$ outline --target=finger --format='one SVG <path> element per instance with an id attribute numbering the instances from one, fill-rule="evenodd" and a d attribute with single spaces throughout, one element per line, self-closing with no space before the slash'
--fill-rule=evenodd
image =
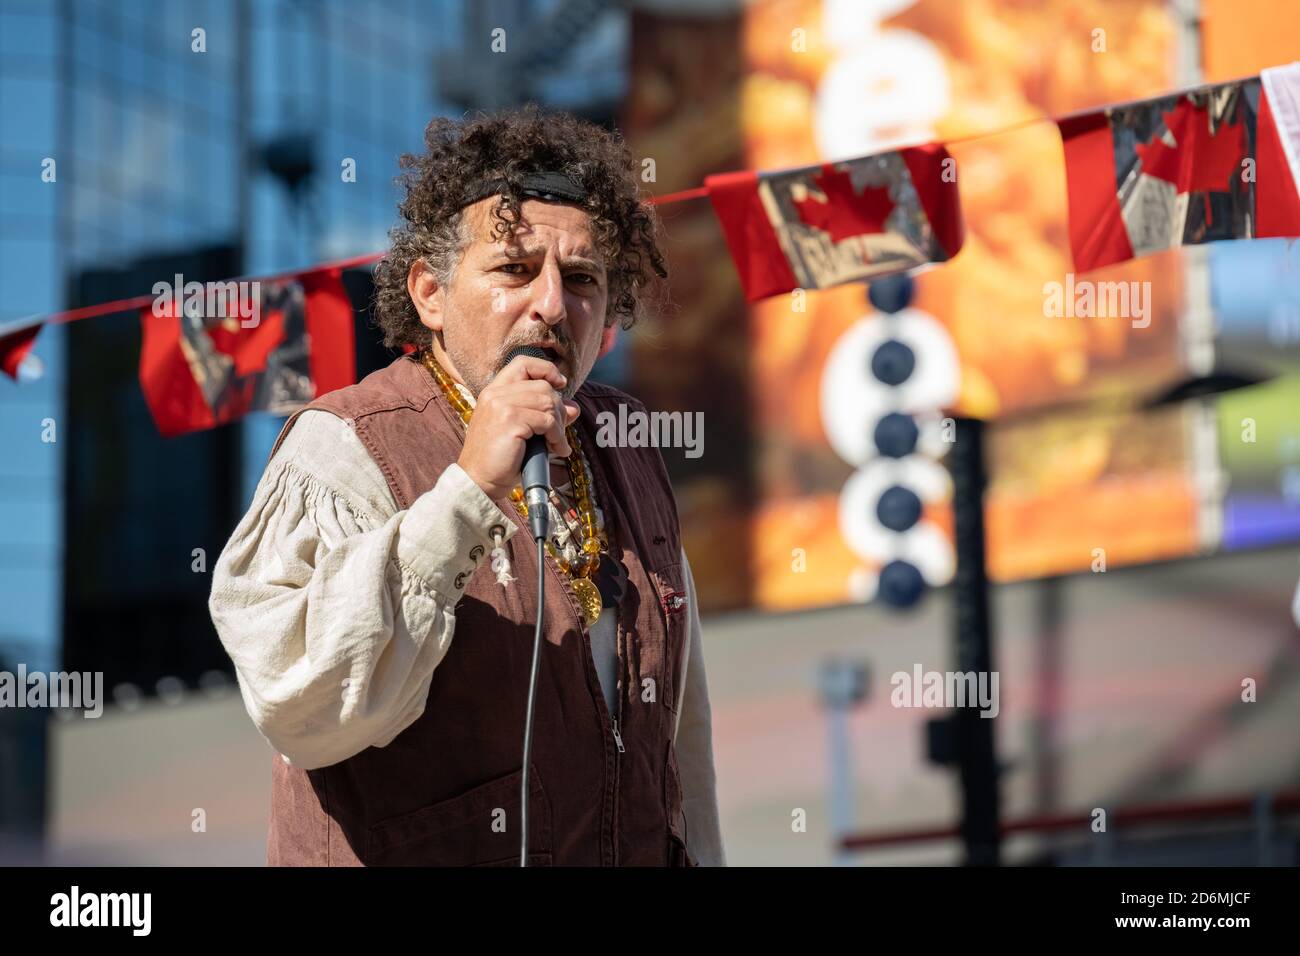
<path id="1" fill-rule="evenodd" d="M 566 424 L 565 420 L 566 416 L 563 400 L 556 393 L 551 411 L 554 424 L 547 432 L 548 440 L 553 452 L 568 457 L 572 452 L 565 433 Z"/>
<path id="2" fill-rule="evenodd" d="M 547 411 L 538 411 L 530 409 L 520 409 L 520 418 L 531 430 L 531 434 L 542 435 L 546 438 L 548 449 L 551 453 L 568 457 L 572 452 L 554 409 Z"/>
<path id="3" fill-rule="evenodd" d="M 529 380 L 506 385 L 493 392 L 491 397 L 494 401 L 508 405 L 516 405 L 544 410 L 552 409 L 560 399 L 560 394 L 545 380 Z"/>
<path id="4" fill-rule="evenodd" d="M 505 384 L 519 381 L 538 380 L 545 380 L 557 389 L 562 389 L 567 382 L 566 378 L 551 361 L 530 356 L 520 355 L 510 361 L 495 377 L 493 381 Z"/>
<path id="5" fill-rule="evenodd" d="M 558 420 L 561 424 L 562 430 L 565 429 L 575 421 L 580 413 L 580 408 L 573 402 L 564 400 L 562 396 L 556 393 L 554 406 Z"/>

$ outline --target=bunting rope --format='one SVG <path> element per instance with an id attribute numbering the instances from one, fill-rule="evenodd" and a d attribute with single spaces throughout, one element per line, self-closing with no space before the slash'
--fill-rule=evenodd
<path id="1" fill-rule="evenodd" d="M 1057 124 L 1107 110 L 1119 109 L 1171 96 L 1182 96 L 1229 83 L 1239 83 L 1255 78 L 1257 73 L 1230 80 L 1197 84 L 1153 96 L 1078 110 L 1059 116 L 1044 115 L 1025 119 L 999 128 L 981 131 L 941 141 L 932 140 L 925 144 L 939 143 L 949 145 L 996 137 L 1039 124 Z M 138 310 L 152 303 L 157 296 L 148 294 L 50 313 L 36 314 L 15 320 L 0 327 L 0 339 L 48 324 L 63 324 L 105 315 Z M 263 276 L 242 276 L 220 281 L 227 282 L 256 281 L 269 283 L 321 270 L 358 268 L 380 261 L 388 253 L 380 252 L 331 261 Z M 710 197 L 710 190 L 707 184 L 658 196 L 648 197 L 646 205 L 661 206 Z M 910 148 L 904 145 L 891 145 L 888 151 L 898 151 Z"/>

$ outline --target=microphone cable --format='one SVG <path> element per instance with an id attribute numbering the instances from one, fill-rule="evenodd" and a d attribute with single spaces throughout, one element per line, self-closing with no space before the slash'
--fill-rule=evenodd
<path id="1" fill-rule="evenodd" d="M 523 755 L 521 791 L 521 848 L 520 867 L 527 867 L 528 855 L 528 819 L 529 773 L 536 686 L 538 676 L 544 612 L 545 548 L 545 534 L 537 537 L 538 593 L 535 633 L 526 714 Z"/>
<path id="2" fill-rule="evenodd" d="M 531 753 L 536 691 L 540 660 L 544 614 L 545 544 L 550 525 L 550 467 L 545 436 L 535 434 L 526 440 L 521 478 L 530 527 L 537 545 L 538 582 L 537 587 L 537 613 L 527 701 L 521 779 L 521 836 L 520 867 L 526 867 L 528 859 L 529 768 Z M 514 349 L 509 356 L 510 360 L 521 354 L 547 360 L 544 350 L 535 346 L 525 346 Z"/>

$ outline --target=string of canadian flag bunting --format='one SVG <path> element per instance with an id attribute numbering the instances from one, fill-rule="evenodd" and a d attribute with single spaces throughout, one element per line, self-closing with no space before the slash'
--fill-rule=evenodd
<path id="1" fill-rule="evenodd" d="M 1083 272 L 1178 246 L 1230 239 L 1300 236 L 1300 62 L 1254 76 L 1055 119 L 1064 149 L 1071 253 L 1076 271 Z M 317 396 L 354 382 L 355 369 L 352 309 L 342 283 L 342 270 L 372 264 L 383 256 L 377 253 L 257 281 L 223 283 L 235 289 L 215 311 L 203 298 L 143 296 L 16 322 L 0 331 L 0 369 L 14 379 L 44 325 L 137 310 L 144 330 L 138 377 L 159 431 L 168 436 L 214 427 L 258 409 L 286 414 Z M 959 254 L 964 233 L 956 161 L 938 142 L 793 170 L 738 172 L 709 176 L 702 188 L 649 200 L 656 205 L 708 196 L 718 219 L 747 301 L 937 266 Z"/>

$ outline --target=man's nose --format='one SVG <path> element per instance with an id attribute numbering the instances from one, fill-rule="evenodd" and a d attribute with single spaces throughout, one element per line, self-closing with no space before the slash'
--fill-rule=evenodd
<path id="1" fill-rule="evenodd" d="M 558 268 L 554 264 L 546 263 L 531 284 L 532 297 L 531 308 L 532 317 L 552 327 L 566 318 L 566 309 L 563 284 L 563 279 Z"/>

